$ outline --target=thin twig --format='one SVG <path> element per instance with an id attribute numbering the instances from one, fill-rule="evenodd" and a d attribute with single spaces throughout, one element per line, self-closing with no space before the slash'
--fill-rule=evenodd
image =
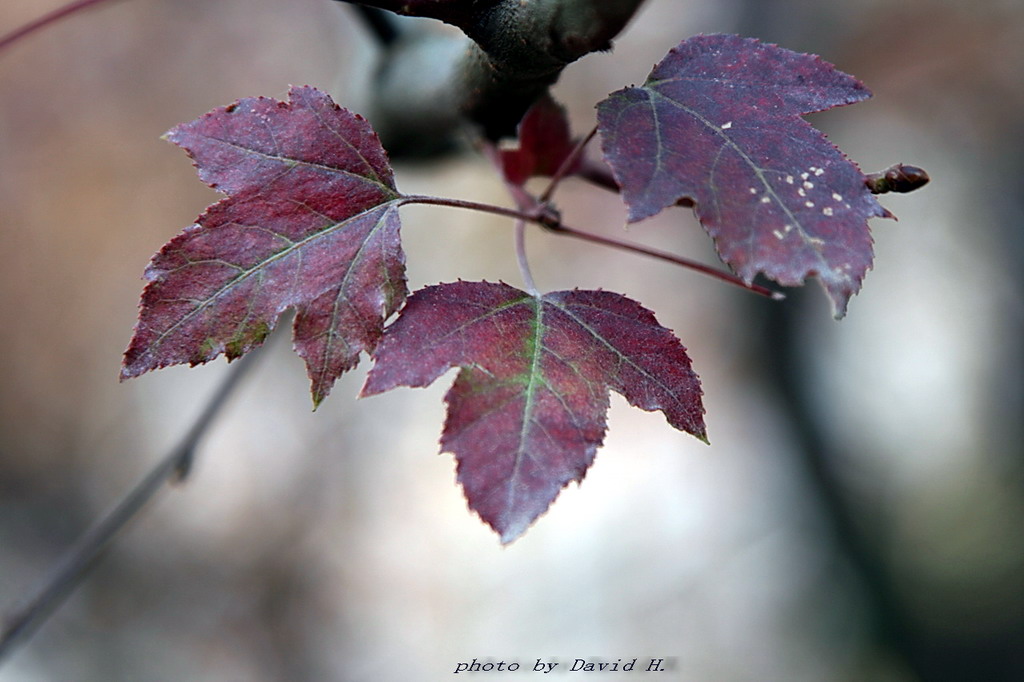
<path id="1" fill-rule="evenodd" d="M 404 195 L 398 200 L 402 204 L 418 204 L 433 205 L 472 210 L 517 219 L 521 219 L 533 223 L 544 224 L 544 218 L 536 211 L 531 211 L 509 208 L 485 203 L 456 199 L 423 195 Z"/>
<path id="2" fill-rule="evenodd" d="M 536 224 L 546 228 L 557 234 L 562 234 L 579 239 L 657 258 L 693 270 L 774 300 L 783 300 L 785 295 L 758 285 L 747 282 L 731 273 L 725 272 L 693 260 L 633 243 L 606 237 L 573 228 L 562 223 L 557 212 L 549 204 L 537 204 L 532 210 L 516 209 L 469 201 L 420 195 L 405 195 L 399 201 L 403 204 L 421 204 L 445 206 L 486 212 Z"/>
<path id="3" fill-rule="evenodd" d="M 35 595 L 5 621 L 0 639 L 0 661 L 2 661 L 34 633 L 74 590 L 110 543 L 125 527 L 168 482 L 178 482 L 186 477 L 192 464 L 197 446 L 243 377 L 253 364 L 258 351 L 254 351 L 234 363 L 229 372 L 185 436 L 115 507 L 89 529 L 68 549 L 63 558 Z"/>
<path id="4" fill-rule="evenodd" d="M 606 237 L 592 233 L 575 229 L 564 225 L 553 228 L 548 228 L 557 233 L 562 234 L 586 241 L 613 247 L 657 258 L 693 270 L 774 300 L 785 300 L 785 294 L 771 290 L 756 284 L 748 283 L 735 275 L 713 268 L 702 263 L 666 252 L 653 249 L 633 243 Z"/>
<path id="5" fill-rule="evenodd" d="M 57 21 L 80 11 L 107 1 L 108 0 L 75 0 L 40 17 L 16 29 L 0 38 L 0 52 L 19 40 Z"/>
<path id="6" fill-rule="evenodd" d="M 578 141 L 574 148 L 564 160 L 551 178 L 549 183 L 538 199 L 539 203 L 549 203 L 558 186 L 564 178 L 568 175 L 582 155 L 585 148 L 598 132 L 596 124 L 585 137 Z"/>

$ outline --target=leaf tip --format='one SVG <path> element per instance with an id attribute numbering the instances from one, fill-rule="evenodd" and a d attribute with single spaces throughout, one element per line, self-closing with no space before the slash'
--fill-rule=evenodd
<path id="1" fill-rule="evenodd" d="M 357 395 L 360 399 L 374 396 L 384 392 L 390 388 L 383 385 L 384 382 L 379 380 L 379 373 L 375 364 L 368 373 L 361 389 Z"/>
<path id="2" fill-rule="evenodd" d="M 500 541 L 503 547 L 507 547 L 512 543 L 523 535 L 529 526 L 529 524 L 525 524 L 520 527 L 510 528 L 502 532 L 499 530 L 500 537 Z"/>
<path id="3" fill-rule="evenodd" d="M 154 364 L 151 357 L 148 356 L 144 348 L 140 346 L 137 336 L 134 334 L 130 344 L 123 354 L 121 366 L 119 372 L 119 383 L 122 383 L 130 379 L 135 378 L 153 369 L 157 368 Z"/>
<path id="4" fill-rule="evenodd" d="M 550 510 L 551 501 L 543 510 L 532 509 L 534 510 L 520 509 L 516 510 L 510 509 L 505 513 L 493 516 L 480 509 L 474 509 L 472 502 L 469 507 L 474 510 L 481 520 L 496 533 L 502 546 L 506 547 L 523 536 L 536 521 Z"/>
<path id="5" fill-rule="evenodd" d="M 185 123 L 182 123 L 171 128 L 161 135 L 160 140 L 171 143 L 179 147 L 184 147 L 182 140 L 182 135 L 186 132 L 185 127 L 189 124 Z"/>
<path id="6" fill-rule="evenodd" d="M 833 313 L 833 319 L 837 321 L 842 320 L 846 316 L 848 307 L 849 297 L 841 298 L 834 298 L 830 297 L 832 301 Z"/>

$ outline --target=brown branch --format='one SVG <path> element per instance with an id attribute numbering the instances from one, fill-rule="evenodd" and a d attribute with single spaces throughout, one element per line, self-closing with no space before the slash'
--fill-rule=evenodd
<path id="1" fill-rule="evenodd" d="M 384 10 L 405 16 L 437 19 L 461 27 L 467 25 L 472 18 L 477 0 L 337 0 L 341 2 Z"/>
<path id="2" fill-rule="evenodd" d="M 612 39 L 622 30 L 644 0 L 553 0 L 524 3 L 517 0 L 466 1 L 340 0 L 350 4 L 390 10 L 403 15 L 436 18 L 458 26 L 468 38 L 411 29 L 383 53 L 372 87 L 369 117 L 390 153 L 400 155 L 428 154 L 449 147 L 467 121 L 477 126 L 489 140 L 514 135 L 515 127 L 529 106 L 555 83 L 565 66 L 591 52 L 610 49 Z"/>
<path id="3" fill-rule="evenodd" d="M 396 19 L 386 11 L 364 5 L 354 7 L 366 27 L 383 47 L 387 47 L 395 43 L 400 37 L 402 33 Z"/>

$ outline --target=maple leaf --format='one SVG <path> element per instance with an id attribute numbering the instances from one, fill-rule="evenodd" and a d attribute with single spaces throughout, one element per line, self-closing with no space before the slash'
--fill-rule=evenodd
<path id="1" fill-rule="evenodd" d="M 539 99 L 527 112 L 518 126 L 518 148 L 501 150 L 502 171 L 509 182 L 521 186 L 533 176 L 553 176 L 575 149 L 565 109 L 548 95 Z M 567 170 L 569 175 L 579 167 L 581 159 L 577 158 L 572 167 Z"/>
<path id="2" fill-rule="evenodd" d="M 503 543 L 511 542 L 547 509 L 567 483 L 582 480 L 605 433 L 610 388 L 618 392 L 637 408 L 662 411 L 671 425 L 706 441 L 700 383 L 684 348 L 672 332 L 658 324 L 652 312 L 620 294 L 602 291 L 561 291 L 537 297 L 501 283 L 460 282 L 427 287 L 414 293 L 375 351 L 363 395 L 376 394 L 399 386 L 426 387 L 452 366 L 462 368 L 446 397 L 448 414 L 441 442 L 442 451 L 456 455 L 458 476 L 471 508 L 500 535 Z"/>
<path id="3" fill-rule="evenodd" d="M 296 350 L 306 361 L 315 404 L 324 398 L 339 375 L 356 364 L 360 352 L 372 350 L 383 332 L 383 323 L 405 300 L 404 256 L 399 241 L 398 195 L 388 159 L 367 121 L 336 105 L 326 94 L 308 86 L 291 88 L 288 103 L 266 98 L 243 99 L 173 129 L 165 137 L 188 151 L 204 181 L 228 195 L 157 252 L 147 270 L 139 320 L 124 359 L 122 379 L 176 363 L 202 364 L 223 353 L 233 360 L 260 344 L 286 309 L 295 308 L 294 337 Z"/>
<path id="4" fill-rule="evenodd" d="M 651 216 L 682 199 L 693 200 L 698 218 L 715 242 L 720 258 L 749 283 L 760 272 L 784 286 L 795 286 L 816 275 L 830 296 L 836 317 L 842 317 L 872 262 L 872 242 L 867 223 L 869 217 L 892 217 L 871 195 L 862 172 L 819 132 L 799 116 L 866 99 L 871 95 L 860 82 L 819 58 L 733 35 L 706 35 L 685 40 L 654 68 L 644 85 L 616 91 L 597 106 L 604 153 L 623 192 L 631 223 Z"/>

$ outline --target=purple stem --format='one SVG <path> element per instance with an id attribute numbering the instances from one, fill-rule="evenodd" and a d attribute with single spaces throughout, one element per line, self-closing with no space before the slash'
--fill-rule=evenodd
<path id="1" fill-rule="evenodd" d="M 688 268 L 763 296 L 776 300 L 784 299 L 785 295 L 755 284 L 748 283 L 735 275 L 722 271 L 692 260 L 669 253 L 575 229 L 562 224 L 556 215 L 546 205 L 538 204 L 536 210 L 527 210 L 513 209 L 484 203 L 421 195 L 406 195 L 399 200 L 401 204 L 426 204 L 473 210 L 499 215 L 537 224 L 558 233 L 599 244 L 650 256 Z"/>

